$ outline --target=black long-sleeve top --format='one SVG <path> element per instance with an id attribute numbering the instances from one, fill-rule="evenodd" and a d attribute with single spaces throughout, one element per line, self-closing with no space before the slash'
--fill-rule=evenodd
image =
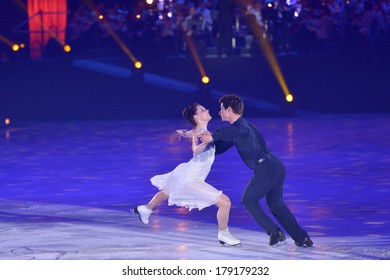
<path id="1" fill-rule="evenodd" d="M 241 157 L 244 162 L 248 167 L 253 168 L 259 159 L 265 157 L 269 152 L 265 141 L 263 136 L 259 132 L 257 128 L 242 117 L 241 117 L 229 126 L 217 129 L 213 134 L 213 138 L 216 148 L 216 154 L 220 154 L 224 152 L 230 148 L 235 145 Z"/>

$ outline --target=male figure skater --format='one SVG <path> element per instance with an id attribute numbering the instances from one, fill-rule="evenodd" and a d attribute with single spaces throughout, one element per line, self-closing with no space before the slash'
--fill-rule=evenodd
<path id="1" fill-rule="evenodd" d="M 284 241 L 286 238 L 281 230 L 268 216 L 263 210 L 259 204 L 259 200 L 266 196 L 266 202 L 271 212 L 282 227 L 292 238 L 296 246 L 312 247 L 313 243 L 308 234 L 297 222 L 295 218 L 282 199 L 284 179 L 285 179 L 285 168 L 282 162 L 270 152 L 263 137 L 259 132 L 257 128 L 242 117 L 244 108 L 243 100 L 238 95 L 226 95 L 219 98 L 221 119 L 230 123 L 232 125 L 218 129 L 215 133 L 205 132 L 202 137 L 202 142 L 209 143 L 214 141 L 216 149 L 216 154 L 222 153 L 235 145 L 242 159 L 247 166 L 253 170 L 253 176 L 243 192 L 241 200 L 242 203 L 255 220 L 264 230 L 269 236 L 269 245 L 273 246 L 280 242 Z"/>

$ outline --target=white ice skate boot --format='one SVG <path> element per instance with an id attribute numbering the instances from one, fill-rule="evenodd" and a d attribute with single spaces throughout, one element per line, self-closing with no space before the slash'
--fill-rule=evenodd
<path id="1" fill-rule="evenodd" d="M 149 217 L 152 213 L 153 211 L 147 208 L 146 205 L 140 205 L 131 210 L 133 213 L 138 215 L 138 216 L 140 220 L 143 224 L 148 224 L 149 222 Z"/>
<path id="2" fill-rule="evenodd" d="M 228 228 L 227 228 L 223 230 L 219 230 L 218 235 L 218 237 L 220 244 L 224 245 L 225 244 L 230 246 L 234 246 L 241 245 L 241 242 L 231 234 Z"/>

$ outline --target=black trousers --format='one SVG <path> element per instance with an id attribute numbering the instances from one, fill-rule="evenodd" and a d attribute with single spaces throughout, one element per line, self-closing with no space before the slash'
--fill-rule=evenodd
<path id="1" fill-rule="evenodd" d="M 283 193 L 283 188 L 286 172 L 284 165 L 276 156 L 272 155 L 270 157 L 265 159 L 262 163 L 258 163 L 253 169 L 254 173 L 253 176 L 243 192 L 241 202 L 259 225 L 263 228 L 266 233 L 269 234 L 278 227 L 274 221 L 264 212 L 259 202 L 262 198 L 266 197 L 266 202 L 272 214 L 285 231 L 297 242 L 302 242 L 308 234 L 298 223 L 296 219 L 284 202 L 282 197 Z"/>

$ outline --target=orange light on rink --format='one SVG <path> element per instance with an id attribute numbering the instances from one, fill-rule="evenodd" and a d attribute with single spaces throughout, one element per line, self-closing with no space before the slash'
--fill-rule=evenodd
<path id="1" fill-rule="evenodd" d="M 292 94 L 287 94 L 286 97 L 286 101 L 288 102 L 292 102 L 294 98 Z"/>
<path id="2" fill-rule="evenodd" d="M 137 70 L 138 69 L 142 68 L 142 63 L 140 61 L 136 61 L 134 64 L 134 66 Z"/>
<path id="3" fill-rule="evenodd" d="M 71 49 L 70 45 L 65 45 L 64 48 L 63 48 L 66 53 L 68 53 L 72 50 Z"/>
<path id="4" fill-rule="evenodd" d="M 202 79 L 202 83 L 207 84 L 211 81 L 210 80 L 208 76 L 203 76 Z"/>

